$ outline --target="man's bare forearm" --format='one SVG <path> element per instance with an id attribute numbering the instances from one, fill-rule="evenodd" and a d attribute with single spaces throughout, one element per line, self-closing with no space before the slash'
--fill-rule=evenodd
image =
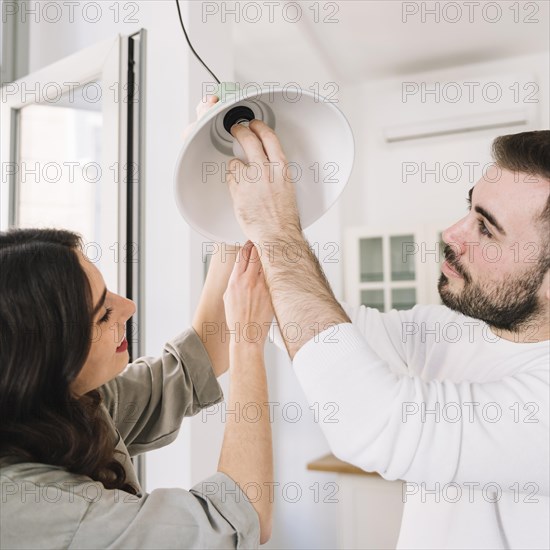
<path id="1" fill-rule="evenodd" d="M 331 326 L 351 321 L 336 299 L 320 265 L 303 234 L 297 230 L 282 238 L 277 236 L 264 236 L 260 241 L 262 265 L 270 292 L 275 315 L 291 360 L 306 342 Z"/>

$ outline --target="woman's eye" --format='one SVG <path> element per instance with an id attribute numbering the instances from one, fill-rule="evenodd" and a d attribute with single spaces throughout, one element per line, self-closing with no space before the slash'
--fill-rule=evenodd
<path id="1" fill-rule="evenodd" d="M 102 323 L 107 322 L 109 319 L 112 312 L 112 308 L 106 308 L 106 313 L 104 317 L 99 321 Z"/>
<path id="2" fill-rule="evenodd" d="M 479 226 L 480 233 L 490 238 L 492 237 L 492 235 L 488 230 L 486 226 L 482 220 L 479 220 L 478 224 Z"/>

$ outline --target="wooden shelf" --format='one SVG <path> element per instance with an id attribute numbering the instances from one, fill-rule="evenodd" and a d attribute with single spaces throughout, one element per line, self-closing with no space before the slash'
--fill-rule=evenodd
<path id="1" fill-rule="evenodd" d="M 309 470 L 331 472 L 368 476 L 381 477 L 376 473 L 367 472 L 359 468 L 337 458 L 332 454 L 328 454 L 307 464 L 307 469 Z"/>

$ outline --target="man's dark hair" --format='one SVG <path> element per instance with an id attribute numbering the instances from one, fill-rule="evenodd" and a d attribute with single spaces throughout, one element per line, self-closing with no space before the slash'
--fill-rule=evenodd
<path id="1" fill-rule="evenodd" d="M 500 168 L 515 172 L 521 172 L 539 178 L 550 181 L 550 130 L 540 130 L 500 136 L 493 141 L 492 148 L 492 154 L 496 163 Z M 546 267 L 546 269 L 550 269 L 550 193 L 546 203 L 535 219 L 541 233 L 542 245 L 540 260 Z"/>

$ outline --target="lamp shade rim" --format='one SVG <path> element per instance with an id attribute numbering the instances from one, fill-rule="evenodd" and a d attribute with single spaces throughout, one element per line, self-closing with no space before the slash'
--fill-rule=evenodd
<path id="1" fill-rule="evenodd" d="M 182 183 L 182 163 L 194 162 L 193 155 L 196 151 L 191 150 L 189 159 L 185 160 L 186 155 L 194 140 L 211 124 L 215 124 L 214 119 L 233 106 L 243 101 L 262 98 L 263 94 L 270 94 L 270 98 L 275 98 L 286 92 L 285 88 L 278 87 L 261 88 L 257 87 L 243 93 L 238 92 L 229 100 L 217 102 L 196 122 L 195 126 L 183 141 L 175 166 L 173 188 L 178 210 L 189 226 L 200 234 L 217 243 L 226 242 L 239 242 L 243 239 L 233 239 L 237 231 L 227 231 L 232 234 L 224 237 L 222 231 L 212 232 L 202 225 L 196 209 L 188 204 L 189 195 L 184 200 L 184 189 L 190 185 Z M 329 108 L 333 115 L 325 115 L 329 118 L 335 115 L 337 121 L 338 135 L 344 145 L 345 154 L 341 164 L 333 163 L 342 171 L 338 173 L 340 183 L 336 189 L 328 192 L 326 197 L 317 201 L 317 206 L 308 209 L 307 215 L 303 221 L 301 213 L 302 227 L 305 229 L 322 217 L 339 199 L 351 175 L 355 161 L 355 141 L 351 126 L 345 115 L 335 104 L 308 90 L 301 90 L 301 97 L 294 103 L 298 103 L 304 98 L 308 99 L 307 104 L 311 105 L 311 101 L 318 103 L 324 103 L 324 107 Z M 275 99 L 262 99 L 266 103 Z M 228 160 L 235 156 L 225 155 Z M 218 226 L 210 224 L 215 231 Z M 317 199 L 311 194 L 313 203 Z M 339 144 L 334 149 L 340 149 Z M 281 144 L 285 149 L 285 142 Z M 325 143 L 325 150 L 329 143 Z M 233 205 L 228 206 L 232 209 Z"/>

